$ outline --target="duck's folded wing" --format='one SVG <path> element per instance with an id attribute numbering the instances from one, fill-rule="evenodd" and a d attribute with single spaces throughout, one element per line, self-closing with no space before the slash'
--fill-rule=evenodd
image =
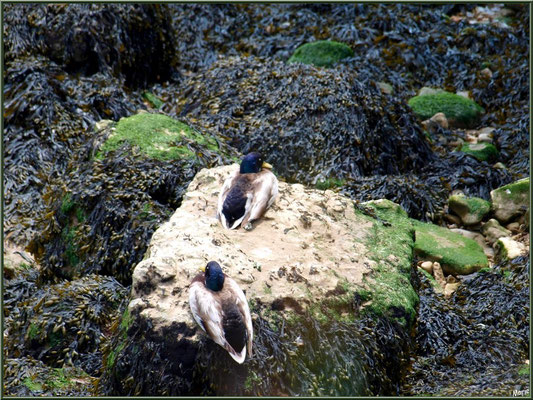
<path id="1" fill-rule="evenodd" d="M 198 282 L 193 282 L 190 288 L 189 299 L 191 311 L 194 318 L 198 323 L 216 343 L 224 347 L 226 347 L 227 342 L 224 337 L 222 322 L 222 318 L 223 316 L 221 306 L 216 300 L 214 296 L 208 291 L 202 283 Z"/>
<path id="2" fill-rule="evenodd" d="M 233 279 L 227 277 L 225 285 L 227 285 L 228 290 L 234 295 L 231 296 L 235 299 L 235 303 L 240 311 L 246 326 L 247 334 L 247 344 L 248 354 L 250 358 L 252 355 L 253 329 L 252 321 L 248 303 L 246 298 L 242 290 L 238 285 Z"/>
<path id="3" fill-rule="evenodd" d="M 262 174 L 254 183 L 253 191 L 254 195 L 251 206 L 251 210 L 249 215 L 248 220 L 253 221 L 259 219 L 273 203 L 278 193 L 278 186 L 277 179 L 273 173 L 269 172 L 266 174 Z"/>

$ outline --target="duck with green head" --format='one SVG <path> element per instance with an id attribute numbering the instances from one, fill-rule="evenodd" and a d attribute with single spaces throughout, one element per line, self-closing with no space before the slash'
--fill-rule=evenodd
<path id="1" fill-rule="evenodd" d="M 252 223 L 256 221 L 263 216 L 266 211 L 273 203 L 278 194 L 278 181 L 275 175 L 271 172 L 272 166 L 264 161 L 262 155 L 256 152 L 253 152 L 246 155 L 242 160 L 239 171 L 237 171 L 225 181 L 219 196 L 217 211 L 217 217 L 225 228 L 232 229 L 242 226 L 247 230 L 252 230 Z"/>
<path id="2" fill-rule="evenodd" d="M 189 303 L 192 314 L 195 320 L 201 328 L 205 332 L 218 344 L 224 348 L 237 363 L 244 363 L 247 349 L 250 358 L 252 354 L 253 331 L 250 310 L 244 293 L 233 279 L 224 274 L 219 264 L 211 260 L 203 269 L 204 273 L 197 274 L 191 284 L 189 291 Z"/>

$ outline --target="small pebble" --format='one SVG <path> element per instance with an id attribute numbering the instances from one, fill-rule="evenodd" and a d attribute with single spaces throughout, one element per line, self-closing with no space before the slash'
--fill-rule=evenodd
<path id="1" fill-rule="evenodd" d="M 506 225 L 506 229 L 510 230 L 511 232 L 516 233 L 520 231 L 520 223 L 518 222 L 513 222 Z"/>
<path id="2" fill-rule="evenodd" d="M 480 71 L 480 73 L 482 77 L 487 79 L 491 79 L 493 74 L 491 70 L 488 68 L 484 68 L 484 69 Z"/>
<path id="3" fill-rule="evenodd" d="M 429 261 L 423 261 L 419 266 L 424 270 L 430 274 L 433 274 L 433 262 Z"/>
<path id="4" fill-rule="evenodd" d="M 492 135 L 490 134 L 485 133 L 481 133 L 478 137 L 478 142 L 492 143 Z"/>

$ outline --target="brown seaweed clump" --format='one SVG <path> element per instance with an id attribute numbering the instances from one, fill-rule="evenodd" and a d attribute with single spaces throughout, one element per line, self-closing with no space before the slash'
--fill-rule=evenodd
<path id="1" fill-rule="evenodd" d="M 36 284 L 37 272 L 33 270 L 7 282 L 4 297 L 6 331 L 5 348 L 7 358 L 29 357 L 41 361 L 50 367 L 61 368 L 70 366 L 79 368 L 94 377 L 101 372 L 101 347 L 105 341 L 109 339 L 108 335 L 112 322 L 120 315 L 119 310 L 128 291 L 113 278 L 94 275 L 89 275 L 78 280 L 66 281 L 40 289 Z"/>
<path id="2" fill-rule="evenodd" d="M 318 179 L 335 178 L 341 179 L 380 174 L 395 174 L 418 168 L 434 157 L 418 124 L 405 105 L 398 101 L 385 97 L 375 88 L 361 84 L 353 73 L 345 69 L 322 69 L 297 63 L 293 64 L 250 58 L 231 58 L 219 60 L 203 75 L 195 76 L 185 83 L 180 91 L 182 97 L 177 108 L 168 105 L 164 110 L 181 117 L 186 116 L 205 129 L 228 139 L 230 144 L 243 153 L 255 150 L 266 154 L 278 173 L 291 182 L 314 184 Z"/>
<path id="3" fill-rule="evenodd" d="M 121 4 L 109 5 L 69 4 L 12 4 L 4 6 L 5 71 L 4 90 L 5 231 L 10 240 L 25 245 L 36 232 L 35 219 L 44 212 L 44 191 L 50 180 L 62 175 L 72 153 L 89 140 L 94 123 L 105 118 L 118 119 L 144 107 L 141 96 L 134 90 L 149 83 L 167 80 L 171 74 L 174 56 L 172 31 L 165 6 L 131 5 Z"/>
<path id="4" fill-rule="evenodd" d="M 405 395 L 423 393 L 441 396 L 508 396 L 510 386 L 522 391 L 529 388 L 529 373 L 520 372 L 524 360 L 529 358 L 529 271 L 530 263 L 528 257 L 522 256 L 510 261 L 502 261 L 489 271 L 483 270 L 467 277 L 448 301 L 441 295 L 436 295 L 426 277 L 421 277 L 420 306 L 416 332 L 416 357 L 402 390 Z M 458 383 L 456 376 L 463 377 Z"/>

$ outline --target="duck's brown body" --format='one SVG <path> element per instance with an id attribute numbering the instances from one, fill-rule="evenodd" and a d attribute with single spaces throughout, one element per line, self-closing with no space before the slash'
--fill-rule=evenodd
<path id="1" fill-rule="evenodd" d="M 247 229 L 251 229 L 251 223 L 261 218 L 274 201 L 278 194 L 278 181 L 274 174 L 268 169 L 263 169 L 259 172 L 255 173 L 241 173 L 237 171 L 225 181 L 219 196 L 217 215 L 224 227 L 228 229 L 235 229 L 240 225 Z"/>
<path id="2" fill-rule="evenodd" d="M 189 300 L 191 310 L 194 318 L 201 328 L 218 344 L 227 350 L 233 359 L 239 363 L 243 362 L 246 356 L 246 349 L 250 358 L 252 354 L 252 346 L 253 334 L 252 323 L 249 308 L 244 294 L 235 281 L 229 277 L 225 276 L 223 288 L 217 292 L 206 288 L 204 274 L 198 274 L 193 280 L 190 287 Z"/>

